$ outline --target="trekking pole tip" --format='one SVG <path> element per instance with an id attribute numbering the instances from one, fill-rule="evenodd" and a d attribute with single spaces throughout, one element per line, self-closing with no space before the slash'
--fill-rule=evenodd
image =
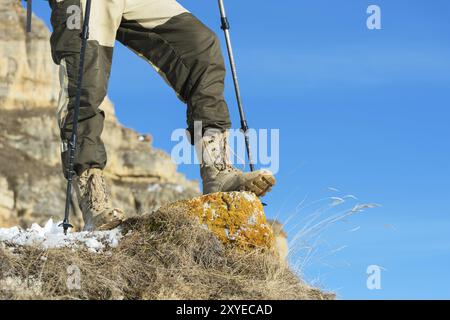
<path id="1" fill-rule="evenodd" d="M 59 226 L 59 227 L 63 227 L 64 234 L 67 235 L 67 232 L 69 228 L 73 228 L 73 224 L 72 226 L 69 222 L 66 221 L 62 222 Z"/>

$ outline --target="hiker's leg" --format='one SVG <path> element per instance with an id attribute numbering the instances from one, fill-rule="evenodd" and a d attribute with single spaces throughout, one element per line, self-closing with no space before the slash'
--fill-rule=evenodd
<path id="1" fill-rule="evenodd" d="M 116 31 L 120 23 L 124 6 L 124 0 L 92 0 L 89 38 L 87 46 L 85 67 L 82 90 L 78 134 L 78 142 L 75 160 L 75 170 L 78 176 L 86 170 L 92 168 L 104 169 L 107 160 L 105 148 L 102 141 L 101 136 L 103 130 L 104 114 L 99 108 L 106 95 L 113 53 Z M 61 90 L 58 111 L 58 122 L 61 130 L 63 171 L 67 173 L 66 163 L 67 149 L 67 142 L 70 138 L 72 130 L 73 112 L 77 88 L 78 74 L 81 44 L 80 32 L 83 21 L 81 16 L 84 14 L 85 0 L 66 0 L 62 1 L 50 0 L 52 11 L 51 20 L 53 28 L 51 39 L 51 44 L 53 59 L 60 67 Z"/>
<path id="2" fill-rule="evenodd" d="M 225 71 L 225 66 L 217 36 L 208 28 L 182 7 L 174 0 L 129 0 L 122 22 L 118 31 L 117 39 L 137 53 L 153 65 L 172 87 L 178 95 L 188 106 L 187 121 L 192 141 L 196 143 L 197 154 L 200 159 L 204 193 L 224 191 L 249 190 L 258 195 L 264 195 L 276 183 L 272 173 L 265 171 L 258 171 L 250 173 L 245 173 L 233 167 L 229 159 L 226 130 L 231 127 L 228 108 L 223 98 Z M 201 121 L 203 128 L 201 135 L 208 129 L 217 129 L 214 134 L 207 133 L 202 137 L 194 136 L 194 125 L 195 121 Z"/>
<path id="3" fill-rule="evenodd" d="M 223 131 L 231 127 L 228 109 L 223 96 L 225 72 L 225 67 L 218 38 L 212 31 L 174 0 L 129 0 L 117 35 L 117 39 L 152 64 L 175 91 L 181 100 L 188 104 L 187 117 L 188 129 L 193 130 L 195 121 L 201 121 L 204 129 L 215 128 Z"/>
<path id="4" fill-rule="evenodd" d="M 113 227 L 123 219 L 123 214 L 120 210 L 114 209 L 110 200 L 102 170 L 105 166 L 107 160 L 105 148 L 101 138 L 105 114 L 99 108 L 106 95 L 116 33 L 122 17 L 124 0 L 92 0 L 89 39 L 87 45 L 84 75 L 82 86 L 77 148 L 75 158 L 75 167 L 76 175 L 74 186 L 85 224 L 85 230 L 92 230 L 106 227 Z M 54 29 L 51 38 L 51 43 L 53 59 L 60 67 L 61 90 L 58 111 L 58 122 L 61 130 L 62 148 L 62 161 L 64 174 L 67 174 L 67 155 L 68 141 L 71 137 L 73 120 L 73 113 L 77 89 L 81 43 L 80 33 L 82 24 L 82 16 L 85 11 L 85 1 L 75 0 L 66 0 L 62 1 L 50 0 L 52 11 L 51 21 Z"/>

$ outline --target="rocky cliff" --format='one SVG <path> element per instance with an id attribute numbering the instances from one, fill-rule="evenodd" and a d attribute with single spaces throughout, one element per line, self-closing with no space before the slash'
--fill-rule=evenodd
<path id="1" fill-rule="evenodd" d="M 42 21 L 34 16 L 32 34 L 25 33 L 25 12 L 18 0 L 2 0 L 0 4 L 0 226 L 17 225 L 27 226 L 32 222 L 43 223 L 51 217 L 61 217 L 63 213 L 65 194 L 65 181 L 62 176 L 59 151 L 60 147 L 55 113 L 59 90 L 58 70 L 51 58 L 49 42 L 50 32 Z M 114 115 L 114 105 L 106 98 L 101 107 L 108 113 L 103 136 L 108 151 L 109 161 L 106 171 L 116 206 L 123 208 L 128 215 L 152 211 L 166 203 L 199 195 L 198 182 L 188 181 L 182 174 L 178 173 L 175 165 L 167 154 L 151 146 L 151 137 L 142 135 L 121 125 Z"/>

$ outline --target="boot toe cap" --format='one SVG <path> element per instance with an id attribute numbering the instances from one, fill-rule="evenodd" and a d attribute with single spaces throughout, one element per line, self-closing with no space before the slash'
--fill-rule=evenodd
<path id="1" fill-rule="evenodd" d="M 272 187 L 276 184 L 276 179 L 270 171 L 266 170 L 260 170 L 250 173 L 248 173 L 245 180 L 246 180 L 244 187 L 244 191 L 250 191 L 254 193 L 258 196 L 263 196 L 271 191 Z"/>

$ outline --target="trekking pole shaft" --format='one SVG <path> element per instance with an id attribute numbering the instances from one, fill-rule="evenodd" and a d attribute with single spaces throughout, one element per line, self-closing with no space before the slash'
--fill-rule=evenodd
<path id="1" fill-rule="evenodd" d="M 255 170 L 254 165 L 252 158 L 252 155 L 250 145 L 250 140 L 248 134 L 249 133 L 244 133 L 246 149 L 248 155 L 249 161 L 249 166 L 251 171 L 253 172 Z"/>
<path id="2" fill-rule="evenodd" d="M 74 110 L 73 113 L 72 134 L 69 142 L 68 155 L 67 189 L 66 193 L 65 214 L 63 223 L 64 233 L 66 233 L 68 228 L 72 227 L 69 222 L 70 207 L 71 199 L 72 185 L 74 174 L 74 169 L 77 141 L 78 123 L 80 111 L 81 97 L 83 78 L 84 74 L 85 58 L 87 46 L 87 42 L 89 37 L 89 25 L 91 4 L 91 0 L 87 0 L 81 36 L 81 46 L 79 66 L 77 83 L 77 87 Z"/>
<path id="3" fill-rule="evenodd" d="M 251 151 L 250 142 L 248 131 L 249 129 L 244 110 L 237 73 L 236 63 L 235 62 L 233 50 L 231 42 L 231 38 L 229 30 L 230 29 L 230 25 L 227 17 L 223 0 L 218 0 L 221 18 L 221 28 L 224 32 L 229 59 L 232 75 L 238 107 L 241 123 L 241 129 L 245 137 L 246 149 L 249 161 L 250 169 L 252 171 L 254 171 L 254 165 Z"/>
<path id="4" fill-rule="evenodd" d="M 32 22 L 32 0 L 27 0 L 27 15 L 26 30 L 28 33 L 31 32 Z"/>

